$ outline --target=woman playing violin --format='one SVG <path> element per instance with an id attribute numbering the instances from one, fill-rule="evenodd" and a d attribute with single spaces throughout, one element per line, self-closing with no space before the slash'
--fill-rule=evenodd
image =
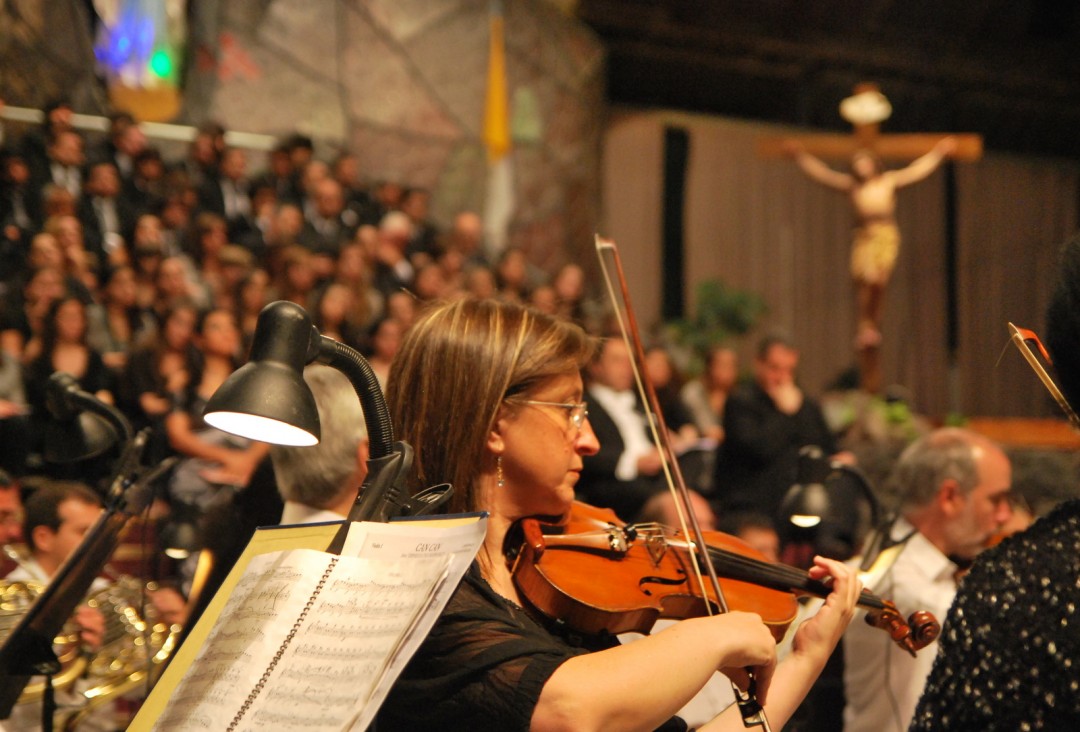
<path id="1" fill-rule="evenodd" d="M 489 531 L 477 558 L 437 624 L 399 680 L 379 715 L 378 729 L 619 730 L 686 729 L 673 715 L 720 669 L 744 687 L 749 669 L 756 676 L 758 698 L 776 730 L 787 721 L 818 675 L 852 615 L 860 586 L 853 573 L 838 563 L 819 558 L 812 575 L 832 578 L 832 591 L 820 612 L 797 630 L 793 654 L 777 665 L 775 639 L 757 615 L 741 612 L 685 620 L 657 634 L 625 646 L 610 638 L 585 638 L 561 631 L 529 612 L 515 585 L 505 546 L 509 529 L 523 517 L 559 517 L 569 512 L 584 457 L 599 449 L 582 402 L 581 370 L 594 345 L 579 327 L 513 304 L 490 301 L 462 300 L 433 308 L 411 328 L 392 367 L 387 398 L 396 430 L 415 449 L 415 486 L 451 481 L 455 489 L 451 511 L 487 511 Z M 702 730 L 744 729 L 738 709 L 729 708 Z"/>

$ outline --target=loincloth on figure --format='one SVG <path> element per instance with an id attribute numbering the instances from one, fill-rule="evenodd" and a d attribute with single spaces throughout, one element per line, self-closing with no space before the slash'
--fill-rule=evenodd
<path id="1" fill-rule="evenodd" d="M 886 285 L 894 267 L 898 252 L 900 241 L 899 231 L 895 223 L 886 221 L 877 221 L 854 228 L 850 266 L 852 276 L 856 282 L 874 285 Z"/>

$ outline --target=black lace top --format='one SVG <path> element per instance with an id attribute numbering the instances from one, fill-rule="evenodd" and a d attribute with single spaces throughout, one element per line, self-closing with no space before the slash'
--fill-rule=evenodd
<path id="1" fill-rule="evenodd" d="M 379 713 L 375 728 L 378 732 L 437 729 L 442 732 L 484 730 L 527 730 L 542 688 L 559 665 L 571 657 L 613 646 L 618 642 L 612 638 L 589 641 L 555 635 L 520 608 L 493 591 L 480 574 L 478 566 L 474 562 L 430 634 L 399 678 Z M 677 717 L 664 726 L 663 730 L 686 730 Z"/>

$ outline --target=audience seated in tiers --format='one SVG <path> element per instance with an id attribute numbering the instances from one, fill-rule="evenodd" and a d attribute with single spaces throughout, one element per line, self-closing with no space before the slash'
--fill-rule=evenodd
<path id="1" fill-rule="evenodd" d="M 326 157 L 302 134 L 284 136 L 268 155 L 226 146 L 224 127 L 211 121 L 200 127 L 190 145 L 175 157 L 146 138 L 129 114 L 113 114 L 107 134 L 73 130 L 70 105 L 60 101 L 48 108 L 48 126 L 0 139 L 0 432 L 0 464 L 18 477 L 55 475 L 25 443 L 35 434 L 26 424 L 45 415 L 43 382 L 57 368 L 73 371 L 90 390 L 112 398 L 137 429 L 151 427 L 147 458 L 154 463 L 175 454 L 184 460 L 168 479 L 176 505 L 211 502 L 247 480 L 250 486 L 208 521 L 211 528 L 235 521 L 238 502 L 257 513 L 277 498 L 257 476 L 272 472 L 255 448 L 235 447 L 203 430 L 199 405 L 247 353 L 259 312 L 270 301 L 286 298 L 307 307 L 324 333 L 363 351 L 384 381 L 403 337 L 428 303 L 467 296 L 519 300 L 596 330 L 607 310 L 591 300 L 581 263 L 567 262 L 547 274 L 533 265 L 523 249 L 488 250 L 481 216 L 472 210 L 445 211 L 429 181 L 375 180 L 360 152 L 343 148 Z M 238 547 L 218 546 L 217 553 L 224 557 Z M 217 541 L 221 532 L 208 527 L 206 536 Z M 56 316 L 72 326 L 61 334 Z"/>

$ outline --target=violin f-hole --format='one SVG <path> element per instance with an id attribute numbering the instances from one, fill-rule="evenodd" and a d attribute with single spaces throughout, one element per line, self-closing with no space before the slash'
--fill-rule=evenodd
<path id="1" fill-rule="evenodd" d="M 652 591 L 647 588 L 646 585 L 653 584 L 657 584 L 669 586 L 676 586 L 685 584 L 686 580 L 685 572 L 679 569 L 678 574 L 682 575 L 682 579 L 656 576 L 646 576 L 639 579 L 638 584 L 646 596 L 652 596 Z"/>

